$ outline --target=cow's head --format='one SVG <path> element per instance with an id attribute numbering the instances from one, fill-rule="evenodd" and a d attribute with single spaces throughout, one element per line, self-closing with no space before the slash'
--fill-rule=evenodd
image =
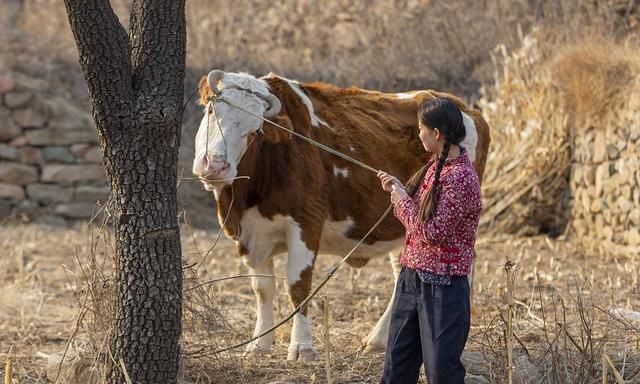
<path id="1" fill-rule="evenodd" d="M 266 81 L 247 74 L 226 73 L 219 70 L 214 70 L 200 80 L 200 102 L 204 107 L 204 116 L 200 124 L 195 141 L 195 157 L 193 165 L 193 174 L 198 176 L 208 191 L 230 184 L 237 175 L 237 166 L 258 132 L 264 135 L 263 140 L 277 142 L 286 137 L 282 131 L 253 115 L 262 116 L 288 128 L 292 125 L 286 116 L 277 116 L 281 110 L 281 102 L 271 91 Z M 231 102 L 235 106 L 216 98 L 216 94 Z M 248 113 L 234 106 L 244 108 Z"/>

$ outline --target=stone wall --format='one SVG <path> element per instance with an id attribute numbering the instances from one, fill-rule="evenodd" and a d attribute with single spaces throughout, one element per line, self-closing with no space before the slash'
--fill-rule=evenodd
<path id="1" fill-rule="evenodd" d="M 634 85 L 624 97 L 622 106 L 611 107 L 606 117 L 602 119 L 602 125 L 592 126 L 574 136 L 573 163 L 571 177 L 571 188 L 573 193 L 572 224 L 573 230 L 582 243 L 596 249 L 603 254 L 626 255 L 640 255 L 640 94 L 640 80 L 636 80 Z"/>
<path id="2" fill-rule="evenodd" d="M 0 80 L 0 220 L 12 216 L 53 223 L 62 223 L 70 219 L 88 219 L 97 210 L 96 202 L 104 203 L 110 194 L 106 183 L 100 148 L 97 142 L 97 134 L 91 118 L 85 110 L 47 90 L 46 82 L 11 73 L 2 73 Z"/>

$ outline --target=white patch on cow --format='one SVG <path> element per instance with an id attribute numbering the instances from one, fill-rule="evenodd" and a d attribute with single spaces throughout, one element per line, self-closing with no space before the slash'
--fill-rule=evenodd
<path id="1" fill-rule="evenodd" d="M 475 123 L 471 117 L 467 114 L 463 112 L 462 114 L 466 132 L 466 136 L 459 145 L 466 149 L 469 158 L 471 162 L 474 162 L 476 157 L 476 149 L 478 142 L 478 134 Z"/>
<path id="2" fill-rule="evenodd" d="M 334 166 L 333 168 L 334 174 L 337 178 L 337 176 L 341 176 L 345 178 L 348 178 L 349 172 L 347 168 L 341 168 Z"/>
<path id="3" fill-rule="evenodd" d="M 347 217 L 347 219 L 342 221 L 325 221 L 322 232 L 319 253 L 343 256 L 353 249 L 360 239 L 351 239 L 346 236 L 354 225 L 354 221 L 351 217 Z M 351 257 L 355 258 L 370 259 L 386 254 L 392 251 L 399 251 L 404 244 L 404 238 L 402 237 L 395 240 L 389 241 L 379 241 L 374 244 L 370 245 L 363 242 L 355 251 Z"/>
<path id="4" fill-rule="evenodd" d="M 266 97 L 271 93 L 270 88 L 267 82 L 252 75 L 247 73 L 237 73 L 225 72 L 220 88 L 222 90 L 232 88 L 243 90 L 248 90 Z"/>
<path id="5" fill-rule="evenodd" d="M 313 265 L 315 255 L 314 251 L 309 249 L 302 238 L 302 233 L 300 225 L 291 218 L 288 219 L 287 235 L 288 256 L 287 267 L 287 276 L 288 284 L 292 285 L 299 281 L 301 277 L 301 273 L 309 267 Z"/>
<path id="6" fill-rule="evenodd" d="M 310 99 L 302 90 L 300 86 L 300 83 L 294 80 L 285 79 L 292 89 L 301 99 L 303 103 L 306 107 L 310 116 L 311 123 L 314 127 L 318 127 L 320 123 L 321 124 L 329 128 L 332 128 L 315 113 L 313 105 Z"/>
<path id="7" fill-rule="evenodd" d="M 244 212 L 240 221 L 240 234 L 237 239 L 248 249 L 249 254 L 243 257 L 245 264 L 251 268 L 257 268 L 261 266 L 275 253 L 281 250 L 287 241 L 286 235 L 289 219 L 281 215 L 275 215 L 271 221 L 261 215 L 256 206 L 248 209 Z"/>
<path id="8" fill-rule="evenodd" d="M 211 174 L 205 167 L 207 163 L 206 158 L 215 158 L 224 159 L 230 166 L 226 173 L 214 178 L 226 180 L 223 184 L 231 184 L 231 180 L 237 175 L 237 167 L 248 146 L 247 136 L 251 133 L 258 131 L 262 125 L 262 120 L 221 101 L 207 103 L 204 109 L 204 115 L 195 138 L 195 154 L 193 168 L 193 173 L 198 176 L 207 176 Z M 218 85 L 223 97 L 236 105 L 241 106 L 255 115 L 262 116 L 269 107 L 268 103 L 264 98 L 271 93 L 267 82 L 256 78 L 248 74 L 226 73 Z M 211 185 L 205 185 L 206 189 L 210 190 L 218 186 L 211 178 Z"/>
<path id="9" fill-rule="evenodd" d="M 415 91 L 417 92 L 399 93 L 394 94 L 400 99 L 412 99 L 419 95 L 421 92 L 419 91 Z"/>
<path id="10" fill-rule="evenodd" d="M 349 146 L 349 150 L 352 152 L 356 151 L 354 150 L 356 149 L 352 146 Z"/>
<path id="11" fill-rule="evenodd" d="M 252 277 L 252 288 L 256 295 L 257 299 L 257 319 L 253 334 L 254 337 L 266 331 L 274 325 L 274 306 L 275 284 L 275 279 L 271 277 Z M 274 333 L 272 332 L 254 341 L 246 347 L 246 351 L 252 351 L 269 352 L 274 338 Z M 255 275 L 261 274 L 266 275 L 273 275 L 274 272 L 273 259 L 269 259 L 265 264 L 256 268 L 250 268 L 250 274 Z"/>
<path id="12" fill-rule="evenodd" d="M 312 358 L 316 354 L 313 351 L 313 344 L 311 324 L 311 320 L 303 314 L 298 313 L 294 316 L 291 336 L 291 340 L 288 349 L 288 360 L 294 360 L 301 356 L 304 361 L 305 355 Z"/>

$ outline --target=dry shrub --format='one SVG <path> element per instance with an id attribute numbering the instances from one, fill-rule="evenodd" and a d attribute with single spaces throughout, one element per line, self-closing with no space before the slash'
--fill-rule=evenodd
<path id="1" fill-rule="evenodd" d="M 509 55 L 503 46 L 496 51 L 496 62 L 501 70 L 497 75 L 494 89 L 485 88 L 479 104 L 492 129 L 493 140 L 483 184 L 484 213 L 481 219 L 481 231 L 496 233 L 514 233 L 522 235 L 532 235 L 543 231 L 557 234 L 564 230 L 568 217 L 568 177 L 570 169 L 569 134 L 566 115 L 562 107 L 562 95 L 557 87 L 548 63 L 553 51 L 548 44 L 549 33 L 538 30 L 522 39 L 522 47 Z"/>
<path id="2" fill-rule="evenodd" d="M 486 209 L 481 220 L 482 230 L 494 233 L 511 233 L 525 235 L 548 233 L 558 236 L 566 231 L 571 214 L 571 191 L 569 184 L 574 147 L 574 137 L 593 125 L 603 130 L 616 122 L 614 117 L 626 112 L 630 106 L 624 103 L 638 75 L 638 55 L 631 42 L 618 43 L 605 31 L 591 28 L 587 39 L 585 30 L 578 35 L 564 35 L 556 28 L 542 28 L 534 31 L 522 39 L 522 47 L 509 54 L 504 46 L 499 47 L 494 55 L 496 66 L 496 79 L 494 88 L 484 88 L 479 103 L 492 128 L 493 142 L 487 165 L 483 190 Z"/>
<path id="3" fill-rule="evenodd" d="M 519 237 L 513 236 L 501 236 L 497 238 L 482 237 L 478 243 L 479 257 L 474 280 L 478 310 L 477 316 L 472 316 L 472 326 L 467 351 L 482 352 L 467 369 L 472 374 L 490 375 L 492 383 L 507 383 L 507 304 L 512 303 L 513 319 L 514 383 L 602 383 L 602 355 L 609 355 L 619 373 L 623 371 L 626 382 L 635 383 L 640 381 L 640 314 L 638 308 L 638 259 L 620 259 L 603 265 L 602 258 L 587 257 L 582 248 L 573 242 L 551 240 L 548 236 Z M 516 265 L 512 268 L 515 285 L 510 296 L 504 267 L 496 255 L 505 255 Z"/>
<path id="4" fill-rule="evenodd" d="M 573 45 L 561 47 L 553 65 L 554 77 L 557 81 L 558 86 L 564 93 L 564 103 L 573 121 L 572 127 L 578 129 L 587 128 L 597 120 L 601 120 L 609 109 L 619 108 L 638 75 L 638 65 L 640 58 L 636 47 L 620 44 L 597 37 L 580 41 Z"/>

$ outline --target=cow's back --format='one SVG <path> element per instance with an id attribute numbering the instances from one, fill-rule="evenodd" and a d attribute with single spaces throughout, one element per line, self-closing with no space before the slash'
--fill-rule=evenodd
<path id="1" fill-rule="evenodd" d="M 418 136 L 418 109 L 424 101 L 437 97 L 451 98 L 474 121 L 478 136 L 474 165 L 481 178 L 483 173 L 489 142 L 489 128 L 479 112 L 468 108 L 460 99 L 447 94 L 430 91 L 417 91 L 399 94 L 390 94 L 356 88 L 341 88 L 322 83 L 302 84 L 279 78 L 268 78 L 269 84 L 276 95 L 284 101 L 286 112 L 294 123 L 295 130 L 377 169 L 385 171 L 406 181 L 425 164 L 431 154 L 426 153 Z M 347 238 L 360 239 L 374 224 L 389 205 L 389 194 L 381 190 L 379 181 L 374 173 L 314 147 L 323 163 L 324 175 L 320 180 L 325 183 L 324 197 L 328 212 L 327 221 L 333 223 L 333 230 L 343 231 Z M 368 238 L 368 242 L 392 241 L 403 237 L 405 228 L 390 214 Z M 302 92 L 307 98 L 306 103 L 298 101 Z"/>

